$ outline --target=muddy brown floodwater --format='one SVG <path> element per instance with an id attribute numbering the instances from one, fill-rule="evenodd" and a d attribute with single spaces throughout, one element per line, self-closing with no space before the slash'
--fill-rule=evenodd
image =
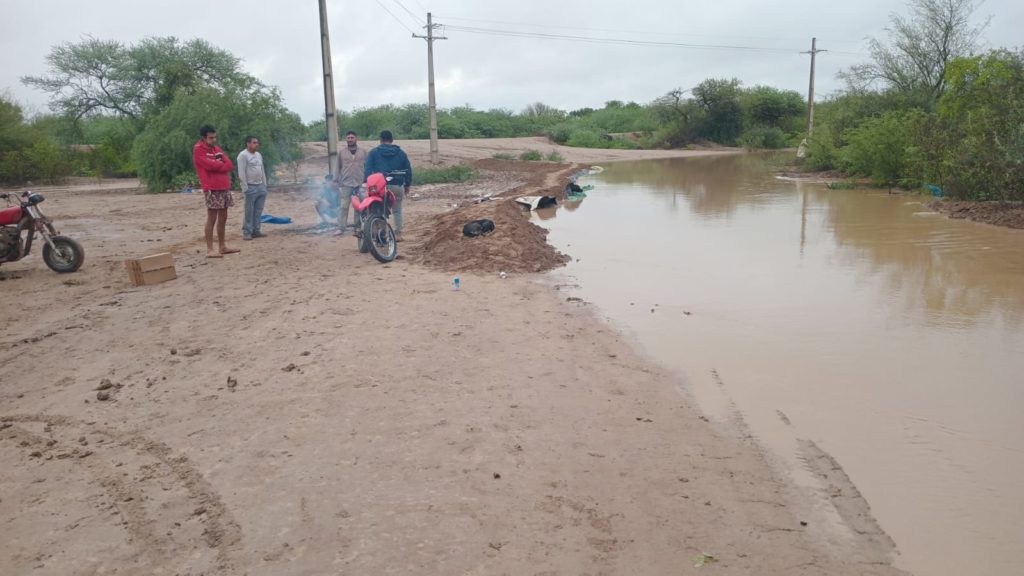
<path id="1" fill-rule="evenodd" d="M 535 221 L 551 229 L 550 241 L 575 259 L 561 274 L 580 286 L 579 294 L 636 340 L 655 359 L 685 376 L 689 393 L 722 425 L 746 426 L 803 488 L 817 495 L 817 512 L 827 527 L 836 515 L 828 496 L 830 480 L 812 472 L 816 446 L 833 457 L 862 492 L 882 528 L 894 539 L 899 552 L 897 565 L 920 575 L 1020 573 L 1024 558 L 1024 417 L 1024 231 L 948 219 L 925 209 L 920 198 L 873 190 L 829 191 L 823 185 L 779 180 L 757 155 L 610 163 L 604 173 L 587 179 L 597 187 L 584 200 L 538 215 Z"/>

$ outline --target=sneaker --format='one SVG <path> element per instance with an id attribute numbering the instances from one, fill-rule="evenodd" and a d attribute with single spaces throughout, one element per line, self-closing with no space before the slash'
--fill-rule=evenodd
<path id="1" fill-rule="evenodd" d="M 263 233 L 259 231 L 255 231 L 252 235 L 253 238 L 262 238 L 267 236 Z"/>
<path id="2" fill-rule="evenodd" d="M 253 239 L 253 236 L 245 235 L 243 235 L 243 240 L 245 241 L 249 241 Z"/>

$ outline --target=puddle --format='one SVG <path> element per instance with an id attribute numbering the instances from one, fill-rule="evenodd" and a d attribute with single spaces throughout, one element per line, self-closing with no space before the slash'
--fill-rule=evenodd
<path id="1" fill-rule="evenodd" d="M 757 156 L 725 156 L 609 164 L 605 173 L 585 180 L 596 185 L 585 201 L 533 216 L 535 222 L 552 230 L 548 240 L 574 259 L 559 275 L 583 286 L 577 293 L 594 304 L 660 362 L 684 375 L 689 392 L 712 417 L 726 421 L 737 410 L 753 434 L 791 469 L 799 485 L 813 485 L 799 450 L 800 440 L 811 441 L 835 458 L 867 499 L 876 518 L 900 548 L 897 565 L 920 574 L 1017 574 L 1024 560 L 1024 492 L 1017 487 L 1024 474 L 1024 266 L 1024 232 L 928 216 L 918 197 L 868 190 L 829 191 L 824 185 L 778 180 Z"/>

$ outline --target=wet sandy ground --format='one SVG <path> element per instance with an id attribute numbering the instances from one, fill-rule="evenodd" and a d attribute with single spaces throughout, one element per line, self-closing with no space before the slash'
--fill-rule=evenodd
<path id="1" fill-rule="evenodd" d="M 462 290 L 452 291 L 450 275 L 400 260 L 386 266 L 356 252 L 353 239 L 308 233 L 315 220 L 305 195 L 271 193 L 266 211 L 297 218 L 293 230 L 267 227 L 268 238 L 242 243 L 238 209 L 230 214 L 231 239 L 243 252 L 214 262 L 204 258 L 200 239 L 203 210 L 198 195 L 67 190 L 51 192 L 44 207 L 64 232 L 84 242 L 87 264 L 77 275 L 57 276 L 35 258 L 1 268 L 0 335 L 0 462 L 0 572 L 14 574 L 698 574 L 892 574 L 890 542 L 857 523 L 838 536 L 804 523 L 810 499 L 772 468 L 741 427 L 713 425 L 686 400 L 679 380 L 633 350 L 584 303 L 566 302 L 565 292 L 529 276 L 462 275 Z M 152 287 L 130 287 L 122 260 L 162 251 L 174 252 L 179 279 Z M 867 506 L 824 455 L 821 468 L 860 518 Z M 444 188 L 409 206 L 413 221 L 445 208 Z M 694 567 L 702 552 L 715 556 L 710 566 Z"/>

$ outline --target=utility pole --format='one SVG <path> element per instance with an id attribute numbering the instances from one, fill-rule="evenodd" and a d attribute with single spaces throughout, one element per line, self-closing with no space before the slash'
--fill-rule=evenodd
<path id="1" fill-rule="evenodd" d="M 427 33 L 425 36 L 413 34 L 413 38 L 421 38 L 426 39 L 428 50 L 428 95 L 430 130 L 430 150 L 431 164 L 439 164 L 438 133 L 436 111 L 436 103 L 433 56 L 433 40 L 446 40 L 446 37 L 433 35 L 434 29 L 441 27 L 432 23 L 432 14 L 428 11 L 426 29 Z"/>
<path id="2" fill-rule="evenodd" d="M 336 174 L 338 150 L 338 128 L 337 119 L 330 45 L 328 28 L 326 0 L 319 0 L 321 45 L 322 53 L 325 111 L 328 148 L 328 170 L 331 175 Z"/>
<path id="3" fill-rule="evenodd" d="M 812 38 L 812 44 L 810 52 L 802 52 L 811 55 L 810 75 L 808 101 L 807 134 L 806 138 L 809 142 L 813 132 L 814 110 L 815 67 L 816 63 L 816 55 L 820 52 L 826 52 L 826 50 L 818 50 L 816 47 L 816 38 Z"/>

